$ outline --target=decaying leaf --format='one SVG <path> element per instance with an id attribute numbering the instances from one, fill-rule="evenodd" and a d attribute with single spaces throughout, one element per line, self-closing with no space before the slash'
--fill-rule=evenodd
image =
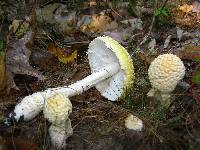
<path id="1" fill-rule="evenodd" d="M 120 43 L 123 44 L 125 44 L 124 39 L 123 40 L 122 36 L 120 32 L 104 32 L 104 35 L 106 35 L 114 39 Z"/>
<path id="2" fill-rule="evenodd" d="M 0 91 L 4 89 L 6 85 L 6 72 L 5 57 L 5 43 L 2 36 L 0 34 Z"/>
<path id="3" fill-rule="evenodd" d="M 164 49 L 168 47 L 172 37 L 172 35 L 169 35 L 165 40 L 164 45 Z"/>
<path id="4" fill-rule="evenodd" d="M 178 50 L 176 55 L 183 59 L 188 59 L 197 61 L 200 60 L 200 47 L 198 46 L 185 46 L 184 50 L 180 51 L 179 52 Z"/>
<path id="5" fill-rule="evenodd" d="M 32 31 L 30 31 L 26 33 L 25 37 L 18 40 L 14 39 L 11 39 L 8 43 L 6 49 L 6 68 L 8 79 L 8 92 L 10 88 L 13 88 L 18 89 L 17 86 L 16 87 L 13 77 L 14 79 L 15 74 L 22 74 L 29 75 L 35 77 L 36 77 L 40 80 L 44 80 L 44 76 L 32 67 L 29 63 L 29 59 L 31 52 L 27 47 L 27 43 L 29 42 Z"/>
<path id="6" fill-rule="evenodd" d="M 155 51 L 156 41 L 157 40 L 153 39 L 148 43 L 148 50 L 153 53 L 157 52 Z"/>
<path id="7" fill-rule="evenodd" d="M 54 12 L 63 4 L 55 3 L 54 4 L 46 5 L 45 7 L 36 9 L 37 22 L 38 21 L 40 23 L 46 23 L 55 24 L 56 22 L 54 15 Z"/>
<path id="8" fill-rule="evenodd" d="M 80 23 L 80 30 L 84 33 L 103 33 L 103 32 L 116 29 L 118 26 L 117 22 L 113 20 L 108 16 L 104 14 L 94 14 L 91 16 L 85 16 L 84 22 L 78 23 L 79 25 Z"/>
<path id="9" fill-rule="evenodd" d="M 196 1 L 194 3 L 193 1 L 192 7 L 193 5 L 193 10 L 191 11 L 198 13 L 200 13 L 200 2 Z"/>
<path id="10" fill-rule="evenodd" d="M 26 139 L 9 137 L 4 137 L 2 138 L 1 136 L 0 141 L 0 147 L 1 145 L 0 149 L 3 150 L 14 149 L 19 150 L 23 150 L 27 149 L 32 150 L 36 150 L 37 148 L 36 144 L 32 141 Z"/>
<path id="11" fill-rule="evenodd" d="M 179 40 L 179 42 L 182 38 L 183 34 L 183 30 L 181 28 L 177 27 L 177 37 Z"/>
<path id="12" fill-rule="evenodd" d="M 65 48 L 62 48 L 57 45 L 53 43 L 49 43 L 48 48 L 47 47 L 48 52 L 49 52 L 55 56 L 57 56 L 59 61 L 63 63 L 67 64 L 71 63 L 72 64 L 76 61 L 77 57 L 77 50 L 71 50 L 68 48 L 69 49 Z"/>
<path id="13" fill-rule="evenodd" d="M 180 7 L 170 9 L 170 13 L 173 21 L 175 21 L 175 23 L 181 26 L 186 27 L 195 28 L 199 28 L 200 26 L 199 22 L 198 13 L 193 12 L 193 6 L 191 5 L 186 4 L 179 6 Z"/>
<path id="14" fill-rule="evenodd" d="M 121 23 L 128 24 L 126 25 L 130 24 L 132 28 L 132 30 L 142 30 L 143 28 L 142 24 L 143 24 L 142 20 L 137 18 L 132 18 L 134 19 L 130 19 L 121 21 Z"/>
<path id="15" fill-rule="evenodd" d="M 12 30 L 18 38 L 19 38 L 24 35 L 27 31 L 29 27 L 29 23 L 27 21 L 19 20 L 13 20 L 12 25 L 9 26 L 9 30 L 11 31 Z"/>
<path id="16" fill-rule="evenodd" d="M 178 9 L 185 13 L 188 13 L 192 11 L 193 10 L 193 6 L 191 5 L 185 4 L 180 6 L 179 5 Z"/>

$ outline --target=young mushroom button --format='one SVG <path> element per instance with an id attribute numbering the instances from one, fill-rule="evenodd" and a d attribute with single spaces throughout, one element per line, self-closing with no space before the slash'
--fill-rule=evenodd
<path id="1" fill-rule="evenodd" d="M 88 54 L 89 66 L 90 64 L 92 74 L 81 80 L 75 83 L 68 86 L 53 88 L 48 89 L 42 92 L 38 92 L 40 98 L 33 99 L 32 95 L 28 96 L 28 98 L 24 98 L 21 102 L 22 103 L 28 99 L 30 99 L 28 105 L 35 106 L 34 102 L 35 103 L 39 103 L 43 106 L 46 99 L 56 93 L 64 94 L 64 95 L 69 97 L 80 94 L 89 89 L 90 88 L 95 86 L 98 91 L 105 97 L 109 100 L 116 101 L 124 93 L 126 89 L 128 89 L 132 86 L 134 78 L 134 69 L 131 57 L 123 46 L 122 46 L 116 41 L 111 38 L 106 36 L 101 36 L 103 37 L 98 37 L 93 40 L 89 45 Z M 29 110 L 22 110 L 22 108 L 17 108 L 22 104 L 18 104 L 14 111 L 16 115 L 14 116 L 17 121 L 22 114 L 25 120 L 29 120 L 36 116 L 41 110 L 37 109 L 33 116 L 30 117 L 30 114 L 27 118 L 27 112 L 30 113 Z M 18 114 L 20 111 L 20 115 Z"/>
<path id="2" fill-rule="evenodd" d="M 170 94 L 175 88 L 179 81 L 182 80 L 185 74 L 185 68 L 183 63 L 180 58 L 175 55 L 171 54 L 162 54 L 164 55 L 159 55 L 151 64 L 148 70 L 148 74 L 150 82 L 152 86 L 152 88 L 147 95 L 150 96 L 155 96 L 158 91 L 161 96 L 161 103 L 162 103 L 167 106 L 168 105 L 170 104 Z"/>

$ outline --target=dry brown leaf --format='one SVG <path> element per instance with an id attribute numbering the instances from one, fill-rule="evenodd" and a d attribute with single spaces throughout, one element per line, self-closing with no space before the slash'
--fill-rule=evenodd
<path id="1" fill-rule="evenodd" d="M 179 5 L 178 9 L 185 13 L 187 13 L 192 12 L 193 8 L 193 6 L 191 5 L 185 4 L 180 6 Z"/>
<path id="2" fill-rule="evenodd" d="M 90 0 L 89 4 L 91 8 L 92 7 L 93 7 L 97 5 L 97 4 L 96 0 Z"/>
<path id="3" fill-rule="evenodd" d="M 178 6 L 180 7 L 170 9 L 170 13 L 172 18 L 172 21 L 175 21 L 175 23 L 181 26 L 186 27 L 195 28 L 199 28 L 200 26 L 199 22 L 198 13 L 193 12 L 193 7 L 194 6 L 190 5 L 184 4 L 186 5 Z"/>
<path id="4" fill-rule="evenodd" d="M 20 150 L 26 150 L 24 149 L 33 150 L 37 150 L 37 148 L 36 144 L 32 141 L 25 139 L 20 138 L 6 137 L 2 137 L 4 138 L 0 138 L 0 144 L 2 148 L 3 146 L 3 150 L 13 149 Z"/>
<path id="5" fill-rule="evenodd" d="M 176 55 L 182 59 L 198 60 L 200 60 L 200 47 L 198 46 L 186 46 L 183 51 L 177 51 L 177 54 Z"/>
<path id="6" fill-rule="evenodd" d="M 112 20 L 109 16 L 102 14 L 93 14 L 92 16 L 88 16 L 85 20 L 84 18 L 84 23 L 83 20 L 80 26 L 80 30 L 85 33 L 103 33 L 103 32 L 116 29 L 118 26 L 117 22 Z M 83 17 L 85 17 L 84 15 Z"/>
<path id="7" fill-rule="evenodd" d="M 25 34 L 23 33 L 26 33 L 29 27 L 29 23 L 27 21 L 19 20 L 13 20 L 12 25 L 9 26 L 9 30 L 11 31 L 12 30 L 18 38 L 22 36 L 23 35 Z"/>
<path id="8" fill-rule="evenodd" d="M 18 89 L 16 85 L 15 86 L 14 78 L 15 74 L 20 74 L 29 75 L 35 77 L 36 77 L 40 80 L 44 80 L 44 76 L 32 67 L 29 63 L 29 59 L 31 52 L 27 47 L 27 45 L 26 45 L 29 41 L 31 33 L 27 33 L 25 37 L 21 39 L 17 40 L 15 39 L 11 39 L 8 43 L 6 49 L 6 71 L 8 78 L 7 85 L 8 83 L 8 91 L 12 88 Z"/>

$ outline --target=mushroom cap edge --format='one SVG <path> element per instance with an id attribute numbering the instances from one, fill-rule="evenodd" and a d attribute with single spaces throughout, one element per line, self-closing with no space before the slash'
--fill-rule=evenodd
<path id="1" fill-rule="evenodd" d="M 96 88 L 103 96 L 112 101 L 116 101 L 118 98 L 122 96 L 132 87 L 135 76 L 134 75 L 134 68 L 133 63 L 131 57 L 125 48 L 116 41 L 110 37 L 106 36 L 102 36 L 96 38 L 90 43 L 88 51 L 88 56 L 89 62 L 92 72 L 95 72 L 96 67 L 93 63 L 91 58 L 94 57 L 95 51 L 94 53 L 93 48 L 98 45 L 97 44 L 99 41 L 101 46 L 107 50 L 109 50 L 108 55 L 112 55 L 114 56 L 109 56 L 110 58 L 112 57 L 110 64 L 114 60 L 118 62 L 119 63 L 121 68 L 120 69 L 118 73 L 104 81 L 96 85 Z M 113 87 L 111 82 L 121 82 L 117 85 L 122 86 L 117 90 L 110 89 Z M 95 52 L 97 53 L 99 53 L 95 55 L 100 55 L 98 59 L 102 59 L 105 57 L 109 57 L 102 53 L 102 56 L 99 51 Z M 113 93 L 110 92 L 113 90 Z M 108 63 L 107 61 L 105 64 Z M 100 68 L 96 69 L 99 70 L 99 69 Z"/>

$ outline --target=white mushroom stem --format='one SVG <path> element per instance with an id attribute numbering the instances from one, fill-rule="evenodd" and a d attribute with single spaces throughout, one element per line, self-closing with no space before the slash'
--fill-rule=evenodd
<path id="1" fill-rule="evenodd" d="M 18 121 L 22 118 L 26 121 L 30 120 L 35 117 L 35 116 L 41 112 L 44 106 L 45 101 L 50 97 L 56 94 L 62 94 L 66 96 L 67 97 L 69 97 L 80 94 L 99 83 L 110 77 L 114 75 L 119 71 L 120 67 L 118 63 L 113 62 L 105 67 L 96 72 L 95 72 L 83 79 L 71 85 L 62 87 L 52 88 L 46 90 L 42 92 L 33 93 L 32 95 L 27 96 L 24 98 L 22 100 L 15 108 L 13 113 L 10 114 L 10 117 L 14 116 L 15 120 Z"/>
<path id="2" fill-rule="evenodd" d="M 112 76 L 118 72 L 120 68 L 119 64 L 117 63 L 112 63 L 100 70 L 96 72 L 95 72 L 81 80 L 76 82 L 77 83 L 72 84 L 68 86 L 61 87 L 48 89 L 45 91 L 44 91 L 46 96 L 49 97 L 47 96 L 51 95 L 51 92 L 56 93 L 60 93 L 65 95 L 69 97 L 70 97 L 81 94 L 82 93 L 85 91 L 86 91 L 92 87 L 93 87 L 97 84 Z"/>

